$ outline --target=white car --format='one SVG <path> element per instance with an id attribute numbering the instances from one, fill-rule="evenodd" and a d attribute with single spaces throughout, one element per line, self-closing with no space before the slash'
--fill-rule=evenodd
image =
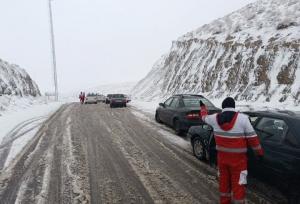
<path id="1" fill-rule="evenodd" d="M 85 104 L 97 104 L 97 96 L 98 95 L 94 94 L 89 93 L 89 95 L 88 93 L 85 99 Z"/>
<path id="2" fill-rule="evenodd" d="M 106 96 L 102 95 L 97 95 L 97 101 L 99 102 L 103 102 L 104 103 L 106 99 Z"/>

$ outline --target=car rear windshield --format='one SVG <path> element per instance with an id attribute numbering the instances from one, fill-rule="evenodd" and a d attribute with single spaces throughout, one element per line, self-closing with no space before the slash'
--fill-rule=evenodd
<path id="1" fill-rule="evenodd" d="M 110 97 L 112 98 L 125 98 L 123 94 L 115 94 Z"/>
<path id="2" fill-rule="evenodd" d="M 185 97 L 187 98 L 183 98 L 184 105 L 187 107 L 199 107 L 200 105 L 200 100 L 202 100 L 202 101 L 206 106 L 210 107 L 214 107 L 214 106 L 208 99 L 200 97 Z"/>

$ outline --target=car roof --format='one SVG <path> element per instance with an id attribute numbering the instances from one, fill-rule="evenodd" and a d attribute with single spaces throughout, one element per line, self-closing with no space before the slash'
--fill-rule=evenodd
<path id="1" fill-rule="evenodd" d="M 177 95 L 173 95 L 173 97 L 177 97 L 175 96 L 180 97 L 200 97 L 204 98 L 204 96 L 196 94 L 175 94 Z"/>
<path id="2" fill-rule="evenodd" d="M 119 95 L 126 96 L 123 94 L 111 94 L 111 96 L 121 96 Z"/>
<path id="3" fill-rule="evenodd" d="M 243 113 L 250 114 L 254 114 L 262 116 L 277 117 L 283 118 L 298 119 L 300 120 L 300 111 L 296 111 L 282 110 L 267 110 L 265 111 L 246 111 Z"/>

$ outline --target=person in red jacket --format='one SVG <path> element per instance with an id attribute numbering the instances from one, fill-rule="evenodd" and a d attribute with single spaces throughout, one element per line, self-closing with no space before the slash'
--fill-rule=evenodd
<path id="1" fill-rule="evenodd" d="M 256 155 L 260 157 L 263 156 L 263 150 L 261 146 L 257 135 L 252 126 L 248 117 L 244 114 L 235 111 L 235 102 L 233 98 L 227 97 L 222 103 L 222 113 L 217 113 L 210 116 L 204 103 L 200 101 L 201 110 L 200 112 L 202 120 L 209 125 L 213 127 L 216 144 L 216 148 L 218 152 L 217 156 L 219 173 L 220 178 L 219 179 L 220 203 L 223 204 L 230 204 L 231 202 L 244 204 L 245 200 L 247 179 L 247 151 L 249 146 L 253 149 Z"/>
<path id="2" fill-rule="evenodd" d="M 79 95 L 80 103 L 83 104 L 83 93 L 81 91 Z"/>

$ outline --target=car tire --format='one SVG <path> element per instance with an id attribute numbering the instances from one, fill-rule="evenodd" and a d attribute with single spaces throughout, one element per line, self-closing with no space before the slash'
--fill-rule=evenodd
<path id="1" fill-rule="evenodd" d="M 125 105 L 124 103 L 124 107 L 127 107 L 126 103 Z"/>
<path id="2" fill-rule="evenodd" d="M 193 152 L 194 156 L 198 159 L 203 161 L 206 160 L 206 153 L 204 144 L 203 140 L 199 137 L 195 137 L 197 138 L 194 138 L 192 142 Z"/>
<path id="3" fill-rule="evenodd" d="M 156 111 L 155 118 L 156 122 L 161 123 L 163 122 L 161 121 L 158 113 Z"/>
<path id="4" fill-rule="evenodd" d="M 178 119 L 175 119 L 173 123 L 173 128 L 175 132 L 175 134 L 180 136 L 184 133 L 183 132 L 180 128 L 180 123 Z"/>
<path id="5" fill-rule="evenodd" d="M 113 106 L 114 105 L 110 104 L 110 108 L 113 108 Z"/>

